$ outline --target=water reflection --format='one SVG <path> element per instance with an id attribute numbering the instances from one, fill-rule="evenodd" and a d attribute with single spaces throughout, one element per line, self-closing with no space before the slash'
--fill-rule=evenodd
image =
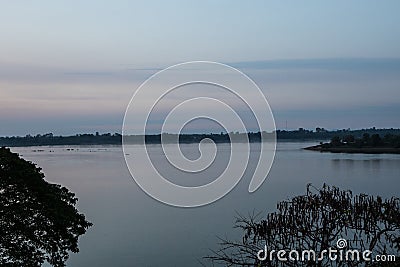
<path id="1" fill-rule="evenodd" d="M 245 215 L 254 211 L 260 211 L 264 214 L 275 210 L 277 202 L 303 193 L 308 182 L 320 187 L 324 182 L 345 189 L 386 197 L 397 196 L 400 183 L 400 155 L 391 155 L 335 154 L 307 151 L 300 149 L 314 143 L 278 143 L 278 148 L 274 164 L 268 177 L 260 189 L 251 195 L 247 190 L 251 177 L 249 170 L 235 189 L 222 199 L 210 205 L 192 209 L 176 208 L 161 204 L 145 194 L 135 183 L 127 170 L 121 148 L 112 146 L 70 147 L 13 148 L 12 150 L 23 154 L 26 159 L 33 161 L 43 168 L 47 180 L 65 185 L 76 194 L 79 199 L 78 207 L 94 225 L 80 241 L 80 254 L 72 254 L 67 266 L 81 267 L 88 266 L 201 266 L 198 261 L 205 255 L 209 254 L 209 249 L 216 249 L 218 241 L 217 236 L 226 236 L 233 239 L 240 238 L 241 232 L 232 228 L 236 211 Z M 230 155 L 228 146 L 219 145 L 221 161 Z M 205 181 L 193 181 L 184 175 L 170 178 L 187 184 Z M 184 145 L 185 153 L 197 153 L 198 145 Z M 154 149 L 151 156 L 155 158 L 163 158 L 162 151 Z M 257 160 L 251 160 L 250 164 L 256 164 Z M 219 172 L 218 165 L 214 171 Z M 32 152 L 40 149 L 44 151 Z"/>

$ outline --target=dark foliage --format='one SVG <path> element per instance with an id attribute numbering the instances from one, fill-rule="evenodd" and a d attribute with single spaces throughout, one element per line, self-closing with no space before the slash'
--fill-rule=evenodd
<path id="1" fill-rule="evenodd" d="M 378 134 L 374 134 L 370 135 L 369 133 L 364 133 L 361 137 L 357 138 L 352 135 L 347 135 L 343 137 L 336 136 L 332 137 L 331 142 L 323 144 L 322 147 L 326 148 L 335 147 L 361 148 L 400 148 L 400 135 L 386 134 L 383 138 Z"/>
<path id="2" fill-rule="evenodd" d="M 375 255 L 379 254 L 386 255 L 397 255 L 400 251 L 400 202 L 398 198 L 384 200 L 380 197 L 375 197 L 362 194 L 353 196 L 352 191 L 342 191 L 337 188 L 324 185 L 322 189 L 317 189 L 308 184 L 306 194 L 277 203 L 277 211 L 269 214 L 262 220 L 257 220 L 256 216 L 245 217 L 241 216 L 237 217 L 236 227 L 243 231 L 243 241 L 232 241 L 221 238 L 221 249 L 206 257 L 214 262 L 221 263 L 227 266 L 371 266 L 398 266 L 399 257 L 395 262 L 379 265 L 362 261 L 331 261 L 328 257 L 321 261 L 280 261 L 275 257 L 262 262 L 258 259 L 257 252 L 264 249 L 264 245 L 270 250 L 302 251 L 311 249 L 318 253 L 329 248 L 336 248 L 336 241 L 341 238 L 346 239 L 348 244 L 346 249 L 357 249 L 361 251 L 370 250 Z"/>
<path id="3" fill-rule="evenodd" d="M 246 134 L 250 142 L 260 142 L 262 136 L 267 139 L 276 138 L 279 140 L 328 140 L 335 136 L 341 139 L 349 138 L 349 134 L 355 138 L 361 138 L 363 134 L 384 136 L 399 135 L 400 129 L 375 129 L 375 128 L 356 130 L 344 129 L 340 130 L 330 131 L 317 127 L 314 131 L 301 128 L 297 130 L 278 130 L 272 133 L 262 132 L 236 133 L 232 133 L 231 137 L 235 139 L 242 140 Z M 117 133 L 112 134 L 108 133 L 104 134 L 79 134 L 72 136 L 56 136 L 51 133 L 41 135 L 39 134 L 34 136 L 28 135 L 21 137 L 17 136 L 7 137 L 0 137 L 0 146 L 32 146 L 55 145 L 121 145 L 122 141 L 122 135 Z M 229 134 L 221 132 L 220 134 L 180 134 L 179 139 L 180 143 L 197 143 L 206 138 L 213 140 L 216 143 L 224 143 L 235 142 L 235 140 L 230 140 Z M 160 134 L 145 135 L 146 143 L 153 144 L 160 144 L 161 138 Z M 131 143 L 143 143 L 143 136 L 137 135 L 124 136 L 124 142 Z M 177 135 L 164 133 L 164 141 L 172 140 L 174 142 L 176 139 Z"/>
<path id="4" fill-rule="evenodd" d="M 46 261 L 55 266 L 65 266 L 69 251 L 78 253 L 78 237 L 84 234 L 92 224 L 86 220 L 84 215 L 79 213 L 75 207 L 77 200 L 74 194 L 66 188 L 56 184 L 51 184 L 44 180 L 44 175 L 36 165 L 21 158 L 16 153 L 12 153 L 9 149 L 2 147 L 0 151 L 0 266 L 39 266 Z"/>
<path id="5" fill-rule="evenodd" d="M 122 137 L 119 133 L 112 134 L 108 133 L 104 134 L 79 134 L 72 136 L 55 136 L 51 133 L 46 134 L 42 135 L 39 134 L 35 136 L 27 135 L 23 137 L 18 136 L 6 137 L 0 137 L 0 146 L 34 146 L 57 145 L 99 145 L 103 144 L 116 145 L 120 145 L 122 141 Z"/>

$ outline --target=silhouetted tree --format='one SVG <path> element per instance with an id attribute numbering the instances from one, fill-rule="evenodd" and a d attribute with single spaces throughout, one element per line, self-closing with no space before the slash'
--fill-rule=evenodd
<path id="1" fill-rule="evenodd" d="M 267 255 L 265 260 L 259 260 L 256 254 L 267 247 L 269 251 L 276 250 L 295 251 L 314 250 L 318 256 L 321 251 L 331 248 L 337 249 L 337 241 L 342 238 L 347 240 L 346 250 L 359 249 L 361 253 L 366 250 L 372 251 L 374 255 L 383 254 L 397 255 L 400 250 L 400 203 L 398 197 L 384 200 L 380 197 L 375 197 L 362 194 L 353 196 L 352 191 L 342 191 L 337 188 L 324 185 L 321 190 L 308 185 L 306 194 L 277 203 L 277 212 L 269 213 L 264 220 L 258 221 L 256 216 L 245 217 L 239 216 L 235 226 L 243 230 L 243 241 L 232 241 L 221 239 L 221 248 L 213 253 L 208 259 L 231 266 L 363 266 L 377 264 L 359 261 L 332 261 L 327 257 L 317 261 L 278 261 L 276 254 L 271 258 Z"/>
<path id="2" fill-rule="evenodd" d="M 84 215 L 79 213 L 75 207 L 77 200 L 74 193 L 70 192 L 68 189 L 57 184 L 51 184 L 44 180 L 44 175 L 36 165 L 21 158 L 16 153 L 12 153 L 7 147 L 0 149 L 0 266 L 40 266 L 46 261 L 54 266 L 65 266 L 69 251 L 78 253 L 78 237 L 84 234 L 92 224 L 86 220 Z"/>
<path id="3" fill-rule="evenodd" d="M 398 135 L 388 134 L 384 136 L 383 141 L 386 144 L 392 147 L 399 148 L 400 148 L 400 135 Z"/>
<path id="4" fill-rule="evenodd" d="M 370 143 L 370 134 L 366 133 L 364 133 L 362 137 L 362 140 L 365 145 L 369 145 Z"/>
<path id="5" fill-rule="evenodd" d="M 337 146 L 341 144 L 341 140 L 339 136 L 335 136 L 331 139 L 331 143 L 333 146 Z"/>
<path id="6" fill-rule="evenodd" d="M 343 142 L 344 141 L 348 143 L 354 143 L 355 141 L 355 139 L 354 135 L 347 135 L 343 138 Z"/>
<path id="7" fill-rule="evenodd" d="M 382 140 L 379 135 L 379 134 L 373 134 L 371 137 L 371 142 L 372 146 L 377 147 L 375 146 L 379 146 L 382 142 Z"/>

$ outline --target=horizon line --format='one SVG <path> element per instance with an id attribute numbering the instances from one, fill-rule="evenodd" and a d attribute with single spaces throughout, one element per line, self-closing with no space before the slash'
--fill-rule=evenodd
<path id="1" fill-rule="evenodd" d="M 288 132 L 305 131 L 312 132 L 316 133 L 318 128 L 319 128 L 321 132 L 327 132 L 350 131 L 362 131 L 371 130 L 375 131 L 386 130 L 400 130 L 400 128 L 378 128 L 374 127 L 366 128 L 357 128 L 353 129 L 349 128 L 345 128 L 327 129 L 323 127 L 316 127 L 313 129 L 300 127 L 297 129 L 277 129 L 271 132 L 265 131 L 258 131 L 238 132 L 240 131 L 231 132 L 229 133 L 240 134 L 254 134 L 263 132 L 268 133 L 275 133 L 279 131 L 284 132 Z M 43 133 L 20 135 L 14 135 L 10 136 L 0 135 L 0 138 L 13 137 L 36 137 L 40 136 L 41 137 L 45 137 L 46 135 L 54 137 L 70 137 L 84 135 L 102 136 L 107 135 L 133 136 L 143 136 L 142 134 L 135 134 L 123 135 L 119 132 L 104 132 L 100 133 L 98 130 L 93 133 L 89 132 L 83 133 L 78 133 L 67 135 L 56 135 L 51 132 Z M 212 135 L 229 134 L 225 131 L 221 131 L 217 133 L 215 132 L 207 132 L 185 133 L 170 133 L 166 132 L 162 133 L 153 133 L 145 134 L 144 136 L 150 136 L 166 134 L 171 135 Z"/>

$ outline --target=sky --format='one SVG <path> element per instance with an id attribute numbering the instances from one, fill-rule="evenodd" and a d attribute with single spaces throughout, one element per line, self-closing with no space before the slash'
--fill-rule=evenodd
<path id="1" fill-rule="evenodd" d="M 62 135 L 90 132 L 121 132 L 123 117 L 130 99 L 141 83 L 158 71 L 174 64 L 195 60 L 216 61 L 236 67 L 255 81 L 266 97 L 272 110 L 277 128 L 288 129 L 324 127 L 330 129 L 379 127 L 400 128 L 400 32 L 399 1 L 339 1 L 329 1 L 95 1 L 2 1 L 0 12 L 0 136 L 34 134 L 51 132 Z M 210 131 L 208 127 L 202 128 L 197 126 L 195 131 Z"/>

